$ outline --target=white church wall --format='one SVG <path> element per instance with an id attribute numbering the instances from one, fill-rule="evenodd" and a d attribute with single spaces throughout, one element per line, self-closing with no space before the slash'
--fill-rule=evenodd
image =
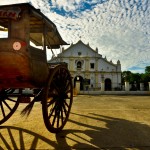
<path id="1" fill-rule="evenodd" d="M 107 78 L 112 80 L 112 77 L 110 73 L 106 73 L 105 72 L 104 77 L 106 80 Z"/>
<path id="2" fill-rule="evenodd" d="M 89 62 L 89 71 L 95 71 L 96 69 L 96 61 L 93 57 L 93 59 L 90 59 Z M 94 68 L 90 68 L 92 67 L 90 66 L 92 62 L 94 64 Z"/>
<path id="3" fill-rule="evenodd" d="M 102 80 L 101 74 L 98 74 L 98 88 L 101 88 L 101 84 Z"/>
<path id="4" fill-rule="evenodd" d="M 94 57 L 98 56 L 98 53 L 90 48 L 90 47 L 84 45 L 80 43 L 79 42 L 76 46 L 72 46 L 66 50 L 63 51 L 63 55 L 65 55 L 65 57 L 69 57 L 72 56 L 81 58 L 86 57 Z"/>
<path id="5" fill-rule="evenodd" d="M 95 85 L 95 74 L 93 73 L 90 74 L 90 78 L 91 84 L 90 82 L 91 85 L 91 89 L 93 87 L 94 89 Z"/>
<path id="6" fill-rule="evenodd" d="M 59 55 L 61 60 L 62 61 L 67 63 L 68 64 L 68 68 L 70 71 L 73 78 L 73 82 L 76 76 L 80 76 L 84 79 L 90 79 L 90 83 L 89 88 L 97 89 L 98 87 L 100 91 L 100 89 L 102 81 L 102 77 L 104 80 L 107 79 L 107 78 L 111 80 L 112 86 L 111 84 L 112 89 L 117 88 L 120 82 L 121 84 L 121 73 L 117 73 L 120 72 L 121 72 L 121 66 L 119 61 L 118 60 L 117 64 L 112 64 L 114 63 L 108 61 L 95 51 L 90 48 L 89 45 L 85 45 L 84 43 L 80 42 L 76 43 L 78 44 L 73 45 L 69 48 L 67 50 L 63 50 L 63 52 Z M 81 60 L 82 64 L 81 68 L 77 68 L 77 62 Z M 91 68 L 90 64 L 92 63 L 94 64 L 94 68 Z"/>
<path id="7" fill-rule="evenodd" d="M 121 86 L 121 73 L 118 73 L 118 82 Z"/>
<path id="8" fill-rule="evenodd" d="M 116 71 L 116 66 L 113 64 L 111 64 L 103 59 L 99 59 L 99 60 L 98 64 L 101 64 L 99 65 L 98 66 L 98 71 L 103 71 L 101 70 L 108 72 L 112 71 L 112 70 Z"/>

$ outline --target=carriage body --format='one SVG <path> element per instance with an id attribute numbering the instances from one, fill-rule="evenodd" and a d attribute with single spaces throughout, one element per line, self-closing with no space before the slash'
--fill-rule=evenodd
<path id="1" fill-rule="evenodd" d="M 0 49 L 0 71 L 1 69 L 0 78 L 0 88 L 25 88 L 25 87 L 29 88 L 38 87 L 42 86 L 45 82 L 47 78 L 48 74 L 48 69 L 46 59 L 44 55 L 44 52 L 42 51 L 38 53 L 37 52 L 32 54 L 32 49 L 28 49 L 27 46 L 25 46 L 18 51 L 16 52 L 13 50 L 12 45 L 15 43 L 22 43 L 22 40 L 10 39 L 1 42 L 0 43 L 2 46 Z M 3 47 L 4 45 L 4 49 Z"/>
<path id="2" fill-rule="evenodd" d="M 20 4 L 4 6 L 0 6 L 0 30 L 8 37 L 0 38 L 0 71 L 1 69 L 0 78 L 0 88 L 22 88 L 26 87 L 30 88 L 37 87 L 42 87 L 48 78 L 49 72 L 46 55 L 46 47 L 49 46 L 52 48 L 59 48 L 60 45 L 66 44 L 61 38 L 57 30 L 56 26 L 41 13 L 40 10 L 36 9 L 27 3 L 28 4 Z"/>
<path id="3" fill-rule="evenodd" d="M 65 64 L 63 63 L 51 64 L 51 65 L 47 63 L 47 59 L 46 52 L 47 48 L 52 49 L 58 49 L 61 45 L 65 45 L 67 44 L 61 37 L 54 23 L 47 18 L 40 10 L 36 9 L 28 3 L 22 3 L 20 4 L 16 4 L 10 5 L 0 6 L 0 71 L 1 69 L 0 76 L 0 124 L 4 123 L 14 112 L 18 106 L 21 101 L 21 97 L 23 97 L 23 89 L 28 88 L 33 89 L 37 89 L 38 92 L 24 95 L 27 97 L 33 97 L 33 99 L 27 108 L 27 109 L 31 107 L 34 102 L 38 101 L 42 101 L 42 106 L 44 121 L 46 126 L 48 130 L 55 133 L 60 131 L 64 126 L 68 118 L 72 102 L 73 93 L 72 88 L 72 83 L 71 76 Z M 14 93 L 15 90 L 18 89 L 19 93 Z M 9 97 L 13 97 L 16 96 L 15 100 Z M 13 106 L 8 103 L 12 102 Z M 7 109 L 8 113 L 5 111 Z"/>

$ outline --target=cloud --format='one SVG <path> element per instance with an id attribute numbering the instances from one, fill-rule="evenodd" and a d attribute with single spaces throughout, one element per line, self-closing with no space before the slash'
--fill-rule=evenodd
<path id="1" fill-rule="evenodd" d="M 59 31 L 64 40 L 69 43 L 76 43 L 80 39 L 85 43 L 89 43 L 93 49 L 99 48 L 99 53 L 106 57 L 114 62 L 120 59 L 122 66 L 122 70 L 127 70 L 132 68 L 139 71 L 138 67 L 144 71 L 145 67 L 146 66 L 150 65 L 150 9 L 150 0 L 129 0 L 131 1 L 123 0 L 87 0 L 86 2 L 82 0 L 65 0 L 61 1 L 57 0 L 25 0 L 11 0 L 7 1 L 0 1 L 0 5 L 4 3 L 8 3 L 29 2 L 37 8 L 40 8 L 43 13 L 56 24 Z"/>
<path id="2" fill-rule="evenodd" d="M 125 70 L 130 68 L 133 66 L 139 65 L 143 67 L 150 64 L 150 51 L 149 53 L 150 45 L 150 26 L 149 28 L 150 20 L 150 8 L 149 1 L 147 0 L 141 2 L 139 1 L 130 1 L 130 3 L 126 1 L 115 1 L 111 0 L 102 4 L 98 4 L 93 10 L 87 10 L 83 12 L 76 12 L 78 18 L 74 19 L 70 18 L 65 18 L 64 24 L 66 26 L 59 29 L 63 31 L 63 35 L 67 35 L 67 40 L 71 39 L 73 43 L 81 38 L 85 44 L 89 42 L 92 47 L 98 47 L 101 54 L 106 55 L 109 59 L 113 59 L 116 61 L 119 59 L 122 63 L 122 69 Z M 73 26 L 72 30 L 67 29 L 68 26 Z"/>

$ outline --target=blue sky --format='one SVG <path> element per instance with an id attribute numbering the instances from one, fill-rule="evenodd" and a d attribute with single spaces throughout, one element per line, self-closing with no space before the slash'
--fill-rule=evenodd
<path id="1" fill-rule="evenodd" d="M 146 66 L 150 66 L 150 0 L 85 0 L 23 0 L 11 0 L 7 1 L 5 0 L 1 0 L 0 5 L 7 4 L 17 3 L 21 2 L 30 2 L 34 7 L 38 8 L 51 20 L 55 23 L 63 39 L 70 44 L 78 42 L 81 39 L 85 44 L 89 43 L 90 46 L 94 49 L 98 48 L 100 54 L 115 63 L 120 60 L 122 67 L 122 71 L 129 70 L 133 72 L 143 73 Z"/>

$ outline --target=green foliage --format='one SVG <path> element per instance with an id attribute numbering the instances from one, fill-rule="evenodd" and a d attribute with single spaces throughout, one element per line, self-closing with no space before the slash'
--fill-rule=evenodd
<path id="1" fill-rule="evenodd" d="M 123 82 L 127 81 L 130 82 L 131 74 L 132 74 L 131 71 L 123 71 L 122 74 L 122 78 Z"/>
<path id="2" fill-rule="evenodd" d="M 145 71 L 145 73 L 149 73 L 150 75 L 150 66 L 146 66 Z"/>
<path id="3" fill-rule="evenodd" d="M 138 85 L 140 82 L 147 83 L 145 82 L 150 82 L 150 66 L 147 66 L 145 69 L 145 73 L 139 74 L 141 73 L 133 73 L 130 71 L 123 71 L 122 74 L 122 83 L 126 82 L 126 81 L 132 84 L 134 84 L 136 82 Z"/>
<path id="4" fill-rule="evenodd" d="M 144 73 L 146 74 L 141 74 L 141 82 L 150 82 L 150 74 L 148 73 Z"/>
<path id="5" fill-rule="evenodd" d="M 138 73 L 132 73 L 131 76 L 130 82 L 132 83 L 137 82 L 135 83 L 140 83 L 141 79 L 141 75 Z"/>

